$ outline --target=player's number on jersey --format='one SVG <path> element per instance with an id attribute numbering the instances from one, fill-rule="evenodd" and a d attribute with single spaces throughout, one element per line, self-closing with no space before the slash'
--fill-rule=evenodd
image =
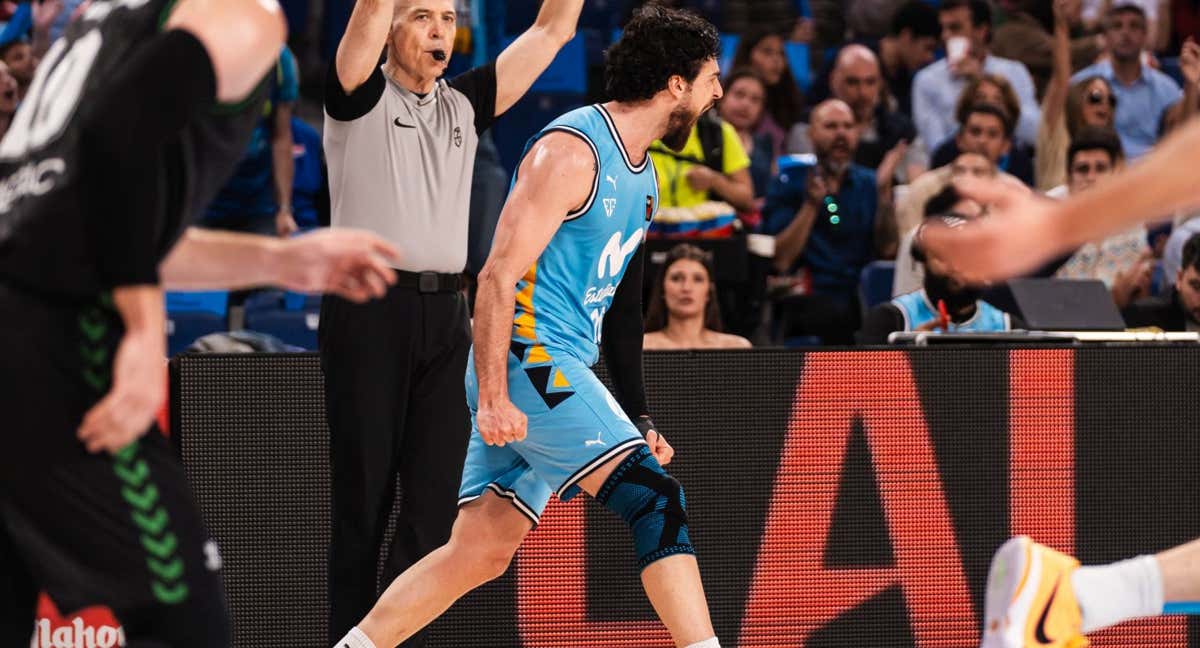
<path id="1" fill-rule="evenodd" d="M 601 342 L 603 321 L 606 309 L 602 307 L 591 310 L 590 315 L 593 325 L 593 339 L 595 344 L 600 344 Z"/>
<path id="2" fill-rule="evenodd" d="M 78 39 L 68 50 L 65 39 L 59 39 L 50 49 L 40 67 L 49 72 L 36 76 L 4 139 L 0 143 L 0 159 L 20 156 L 32 149 L 37 149 L 47 145 L 62 134 L 77 107 L 102 43 L 100 30 L 94 29 Z"/>

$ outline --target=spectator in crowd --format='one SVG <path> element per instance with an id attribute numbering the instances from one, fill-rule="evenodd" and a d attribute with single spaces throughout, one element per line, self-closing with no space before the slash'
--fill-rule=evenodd
<path id="1" fill-rule="evenodd" d="M 10 73 L 17 82 L 18 86 L 18 100 L 23 99 L 32 81 L 36 69 L 37 61 L 33 54 L 32 48 L 29 42 L 23 39 L 19 39 L 0 45 L 0 61 L 6 65 Z"/>
<path id="2" fill-rule="evenodd" d="M 753 195 L 756 200 L 764 196 L 775 173 L 775 154 L 770 136 L 756 131 L 765 113 L 766 85 L 761 76 L 751 68 L 745 67 L 733 70 L 726 78 L 724 84 L 725 93 L 717 108 L 720 117 L 735 130 L 749 159 L 749 171 L 753 187 Z"/>
<path id="3" fill-rule="evenodd" d="M 1006 21 L 996 29 L 992 50 L 996 55 L 1016 60 L 1025 65 L 1034 81 L 1038 96 L 1044 97 L 1045 88 L 1054 71 L 1056 23 L 1062 22 L 1066 28 L 1068 55 L 1072 69 L 1079 69 L 1091 64 L 1105 49 L 1105 38 L 1096 34 L 1086 34 L 1074 39 L 1070 38 L 1070 27 L 1080 23 L 1080 0 L 1010 0 L 1009 4 L 1015 8 L 1009 13 Z"/>
<path id="4" fill-rule="evenodd" d="M 745 35 L 741 38 L 733 60 L 733 67 L 749 66 L 757 72 L 767 84 L 766 113 L 759 125 L 758 132 L 770 134 L 776 155 L 783 151 L 783 146 L 788 130 L 801 119 L 804 108 L 804 99 L 794 79 L 785 53 L 783 36 L 774 31 L 760 29 Z"/>
<path id="5" fill-rule="evenodd" d="M 659 187 L 660 207 L 691 207 L 714 200 L 727 202 L 739 211 L 751 211 L 755 208 L 753 187 L 749 169 L 750 161 L 742 146 L 741 139 L 734 127 L 720 118 L 715 111 L 709 110 L 692 128 L 684 147 L 679 151 L 672 150 L 661 141 L 653 142 L 648 152 L 654 165 Z"/>
<path id="6" fill-rule="evenodd" d="M 931 152 L 953 134 L 956 126 L 954 109 L 968 81 L 984 73 L 994 74 L 1009 80 L 1021 104 L 1020 120 L 1015 129 L 1017 139 L 1031 144 L 1035 142 L 1040 115 L 1033 83 L 1028 71 L 1021 63 L 989 54 L 989 45 L 991 38 L 991 10 L 987 0 L 944 0 L 939 7 L 939 18 L 942 28 L 942 40 L 946 44 L 948 57 L 923 68 L 915 77 L 913 87 L 913 116 L 920 137 Z"/>
<path id="7" fill-rule="evenodd" d="M 1197 85 L 1200 81 L 1200 47 L 1192 42 L 1186 43 L 1179 59 L 1187 83 L 1182 91 L 1173 79 L 1143 61 L 1142 54 L 1148 43 L 1146 14 L 1142 8 L 1126 0 L 1116 3 L 1106 17 L 1105 33 L 1110 49 L 1110 58 L 1079 71 L 1071 79 L 1076 82 L 1098 75 L 1108 81 L 1117 100 L 1115 111 L 1115 125 L 1127 158 L 1132 161 L 1137 160 L 1155 144 L 1161 135 L 1195 112 L 1199 95 Z"/>
<path id="8" fill-rule="evenodd" d="M 920 222 L 929 216 L 953 212 L 957 216 L 968 219 L 982 215 L 985 209 L 974 201 L 961 197 L 952 187 L 951 180 L 967 177 L 991 178 L 999 174 L 996 166 L 986 157 L 978 153 L 962 153 L 952 164 L 922 176 L 922 181 L 912 186 L 900 209 L 912 211 L 917 214 L 912 226 L 902 230 L 895 261 L 892 296 L 896 297 L 920 289 L 924 276 L 924 265 L 912 255 L 912 243 Z M 1010 182 L 1020 186 L 1019 180 L 1009 177 Z"/>
<path id="9" fill-rule="evenodd" d="M 1110 289 L 1115 304 L 1121 309 L 1135 300 L 1148 295 L 1153 269 L 1153 256 L 1147 241 L 1146 227 L 1140 224 L 1122 233 L 1111 236 L 1101 241 L 1087 243 L 1077 250 L 1057 271 L 1054 276 L 1060 279 L 1099 279 Z M 1047 194 L 1059 198 L 1086 191 L 1100 180 L 1118 171 L 1124 165 L 1120 140 L 1111 129 L 1084 128 L 1072 143 L 1068 152 L 1068 170 L 1069 184 Z"/>
<path id="10" fill-rule="evenodd" d="M 896 103 L 893 107 L 911 118 L 912 112 L 912 90 L 913 78 L 916 72 L 933 61 L 939 45 L 940 26 L 937 11 L 928 3 L 921 0 L 910 0 L 896 10 L 891 22 L 890 31 L 873 46 L 870 42 L 862 44 L 872 47 L 881 65 L 889 99 Z M 830 65 L 814 82 L 806 95 L 810 102 L 819 102 L 831 97 L 830 80 L 833 69 Z"/>
<path id="11" fill-rule="evenodd" d="M 932 166 L 940 167 L 950 163 L 962 151 L 959 147 L 964 135 L 963 130 L 969 120 L 972 107 L 979 104 L 987 104 L 1002 108 L 1013 125 L 1020 124 L 1020 103 L 1011 85 L 1002 77 L 985 74 L 971 80 L 964 89 L 955 110 L 956 121 L 961 125 L 954 136 L 937 147 L 931 159 Z M 1034 172 L 1033 156 L 1027 145 L 1017 141 L 1010 131 L 1008 144 L 996 161 L 998 168 L 1020 179 L 1028 185 L 1032 185 Z"/>
<path id="12" fill-rule="evenodd" d="M 1134 328 L 1143 327 L 1156 327 L 1166 331 L 1200 331 L 1200 234 L 1193 234 L 1187 241 L 1182 250 L 1182 265 L 1175 275 L 1174 286 L 1167 294 L 1157 297 L 1148 297 L 1134 303 L 1122 312 L 1127 326 Z"/>
<path id="13" fill-rule="evenodd" d="M 1035 187 L 1040 191 L 1046 191 L 1066 183 L 1067 151 L 1071 141 L 1084 126 L 1113 128 L 1116 97 L 1107 80 L 1099 76 L 1083 78 L 1074 84 L 1070 82 L 1072 63 L 1069 33 L 1070 27 L 1068 11 L 1072 0 L 1054 0 L 1055 23 L 1053 47 L 1053 73 L 1046 87 L 1042 105 L 1042 112 L 1035 157 Z"/>
<path id="14" fill-rule="evenodd" d="M 921 69 L 934 61 L 939 42 L 940 27 L 936 11 L 922 0 L 911 0 L 899 8 L 892 19 L 889 33 L 879 41 L 878 54 L 889 91 L 896 101 L 898 111 L 912 117 L 912 89 L 914 76 Z"/>
<path id="15" fill-rule="evenodd" d="M 1169 44 L 1172 28 L 1172 15 L 1182 10 L 1191 9 L 1195 11 L 1196 3 L 1192 0 L 1082 0 L 1081 18 L 1087 31 L 1095 32 L 1103 29 L 1102 21 L 1111 8 L 1120 4 L 1133 5 L 1141 9 L 1147 20 L 1147 40 L 1150 50 L 1157 52 L 1164 51 Z M 1176 50 L 1184 39 L 1180 38 L 1180 43 L 1176 43 Z"/>
<path id="16" fill-rule="evenodd" d="M 327 167 L 323 155 L 321 134 L 314 128 L 296 116 L 292 116 L 290 124 L 293 142 L 294 178 L 291 196 L 292 216 L 299 231 L 305 231 L 322 226 L 328 226 L 330 221 L 330 211 Z"/>
<path id="17" fill-rule="evenodd" d="M 884 98 L 886 93 L 878 59 L 872 51 L 865 46 L 853 44 L 844 47 L 839 53 L 830 79 L 834 97 L 846 103 L 853 110 L 858 131 L 858 145 L 854 153 L 854 162 L 871 169 L 879 169 L 890 152 L 905 159 L 905 177 L 914 177 L 925 171 L 928 165 L 923 156 L 908 156 L 908 145 L 917 135 L 909 117 L 900 112 L 890 109 Z M 814 152 L 809 134 L 809 125 L 802 122 L 796 124 L 790 131 L 787 147 L 788 154 L 805 154 Z M 890 171 L 894 172 L 896 164 L 892 162 Z"/>
<path id="18" fill-rule="evenodd" d="M 0 140 L 6 134 L 14 116 L 18 103 L 18 85 L 15 79 L 9 71 L 6 65 L 0 62 Z"/>
<path id="19" fill-rule="evenodd" d="M 850 344 L 859 325 L 860 315 L 856 290 L 862 268 L 874 258 L 889 258 L 895 254 L 896 240 L 890 182 L 877 182 L 875 172 L 852 162 L 858 134 L 852 109 L 841 100 L 831 99 L 818 105 L 812 112 L 810 132 L 817 162 L 793 159 L 771 186 L 764 209 L 763 231 L 776 237 L 774 267 L 778 272 L 790 275 L 793 296 L 781 305 L 785 335 L 818 336 L 827 344 Z"/>
<path id="20" fill-rule="evenodd" d="M 293 215 L 292 194 L 294 171 L 293 144 L 291 119 L 299 88 L 297 65 L 290 49 L 285 46 L 271 76 L 270 98 L 243 157 L 232 176 L 211 203 L 200 224 L 206 228 L 248 232 L 286 237 L 299 230 Z"/>
<path id="21" fill-rule="evenodd" d="M 1011 131 L 1013 122 L 1003 108 L 992 104 L 976 104 L 967 109 L 963 125 L 956 137 L 956 144 L 962 158 L 962 153 L 973 153 L 982 156 L 990 167 L 997 169 L 1002 156 L 1011 148 Z M 946 165 L 924 174 L 908 185 L 897 206 L 897 225 L 903 233 L 915 227 L 923 220 L 925 201 L 940 192 L 951 179 L 953 165 Z M 1023 186 L 1023 181 L 1007 173 L 1001 173 L 1000 177 Z"/>
<path id="22" fill-rule="evenodd" d="M 746 338 L 724 333 L 713 279 L 712 254 L 687 243 L 677 245 L 669 251 L 653 287 L 646 321 L 643 347 L 650 350 L 663 349 L 714 349 L 747 348 L 752 345 Z"/>
<path id="23" fill-rule="evenodd" d="M 982 292 L 980 288 L 968 285 L 950 272 L 950 267 L 936 259 L 926 259 L 917 245 L 912 250 L 912 258 L 924 267 L 919 289 L 897 296 L 890 302 L 875 306 L 867 315 L 858 337 L 859 344 L 885 344 L 890 334 L 898 331 L 911 332 L 940 330 L 950 332 L 1001 332 L 1024 327 L 1020 322 L 1014 323 L 1015 318 L 981 299 Z M 982 217 L 982 208 L 974 201 L 960 197 L 951 185 L 927 204 L 927 218 L 939 218 L 949 223 Z"/>
<path id="24" fill-rule="evenodd" d="M 1162 262 L 1163 277 L 1167 278 L 1174 277 L 1182 270 L 1182 253 L 1186 243 L 1195 234 L 1200 234 L 1200 215 L 1190 213 L 1176 219 L 1167 241 L 1163 247 Z"/>

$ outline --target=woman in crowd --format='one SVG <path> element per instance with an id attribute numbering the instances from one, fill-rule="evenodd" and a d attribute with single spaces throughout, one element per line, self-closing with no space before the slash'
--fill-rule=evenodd
<path id="1" fill-rule="evenodd" d="M 734 57 L 733 68 L 748 66 L 760 75 L 766 84 L 766 113 L 761 120 L 756 132 L 770 135 L 775 155 L 781 153 L 786 135 L 791 128 L 803 115 L 804 99 L 794 79 L 785 53 L 783 37 L 775 31 L 762 30 L 744 35 L 741 39 Z"/>
<path id="2" fill-rule="evenodd" d="M 716 349 L 747 348 L 752 345 L 748 340 L 739 336 L 722 333 L 721 318 L 717 301 L 710 254 L 690 244 L 680 244 L 671 249 L 654 285 L 645 328 L 644 348 L 649 350 L 662 349 Z"/>
<path id="3" fill-rule="evenodd" d="M 720 117 L 735 128 L 750 159 L 750 172 L 756 199 L 763 198 L 774 174 L 775 154 L 770 136 L 756 131 L 764 115 L 767 87 L 761 76 L 748 66 L 736 69 L 727 76 L 724 85 L 725 94 L 718 107 Z"/>
<path id="4" fill-rule="evenodd" d="M 1042 192 L 1067 184 L 1066 160 L 1071 141 L 1084 127 L 1114 128 L 1116 97 L 1109 83 L 1103 77 L 1093 76 L 1071 85 L 1070 25 L 1064 1 L 1056 0 L 1055 5 L 1054 68 L 1043 98 L 1041 121 L 1038 136 L 1035 170 L 1036 188 Z"/>

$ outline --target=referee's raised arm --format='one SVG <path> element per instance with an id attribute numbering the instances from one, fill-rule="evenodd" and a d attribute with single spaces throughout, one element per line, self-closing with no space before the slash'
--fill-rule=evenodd
<path id="1" fill-rule="evenodd" d="M 405 0 L 357 0 L 336 53 L 335 64 L 336 76 L 344 93 L 350 94 L 367 80 L 379 63 L 379 58 L 388 38 L 396 3 Z"/>
<path id="2" fill-rule="evenodd" d="M 495 107 L 497 116 L 501 115 L 520 99 L 550 64 L 560 49 L 573 38 L 580 13 L 584 4 L 583 0 L 548 0 L 543 3 L 534 24 L 522 34 L 500 54 L 496 62 L 497 90 Z"/>
<path id="3" fill-rule="evenodd" d="M 584 0 L 545 0 L 536 22 L 494 61 L 444 80 L 459 22 L 454 0 L 358 0 L 326 79 L 324 145 L 329 167 L 332 228 L 360 228 L 379 235 L 396 249 L 396 282 L 382 299 L 362 305 L 330 294 L 323 299 L 319 337 L 330 438 L 333 519 L 329 570 L 331 643 L 348 632 L 375 602 L 376 568 L 380 554 L 386 551 L 385 583 L 447 540 L 455 518 L 463 463 L 471 431 L 464 380 L 471 343 L 469 312 L 461 278 L 467 257 L 471 182 L 479 136 L 530 87 L 574 33 Z M 391 547 L 380 546 L 398 486 L 403 494 Z"/>

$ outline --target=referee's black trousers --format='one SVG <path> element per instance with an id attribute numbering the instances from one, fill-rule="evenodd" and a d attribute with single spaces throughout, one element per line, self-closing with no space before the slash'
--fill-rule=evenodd
<path id="1" fill-rule="evenodd" d="M 359 305 L 328 295 L 323 301 L 318 334 L 331 444 L 332 494 L 332 533 L 329 563 L 330 643 L 336 642 L 365 616 L 377 599 L 377 567 L 381 550 L 388 552 L 382 580 L 383 587 L 420 558 L 448 541 L 457 510 L 457 494 L 470 431 L 463 379 L 471 340 L 467 302 L 461 292 L 419 292 L 416 288 L 393 286 L 384 298 Z M 397 530 L 389 548 L 381 547 L 397 486 L 401 489 Z M 423 634 L 404 643 L 405 647 L 424 645 Z"/>

